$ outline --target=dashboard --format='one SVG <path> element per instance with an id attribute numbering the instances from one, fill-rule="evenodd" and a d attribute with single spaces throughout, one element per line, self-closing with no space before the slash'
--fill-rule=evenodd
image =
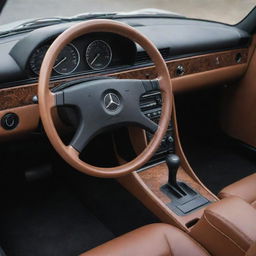
<path id="1" fill-rule="evenodd" d="M 247 48 L 251 40 L 251 36 L 246 32 L 235 27 L 217 23 L 197 20 L 166 18 L 131 18 L 118 20 L 132 26 L 151 40 L 159 50 L 166 61 L 180 59 L 188 57 L 199 56 L 214 52 L 218 52 L 240 48 Z M 109 33 L 92 33 L 78 38 L 72 42 L 64 49 L 56 63 L 52 75 L 52 79 L 55 80 L 82 75 L 92 74 L 95 75 L 112 73 L 144 67 L 152 65 L 152 63 L 145 51 L 138 45 L 124 37 Z M 44 55 L 50 45 L 56 37 L 75 23 L 64 23 L 66 24 L 55 25 L 33 30 L 33 31 L 10 36 L 8 37 L 0 38 L 0 88 L 22 85 L 37 82 L 41 63 Z M 97 57 L 98 52 L 102 52 Z"/>
<path id="2" fill-rule="evenodd" d="M 212 22 L 185 19 L 149 18 L 145 19 L 134 18 L 119 20 L 130 25 L 149 38 L 157 47 L 165 60 L 172 79 L 173 89 L 175 93 L 215 84 L 225 83 L 241 77 L 245 73 L 250 55 L 251 35 L 235 27 Z M 7 122 L 0 125 L 0 139 L 29 132 L 37 128 L 40 120 L 36 98 L 40 68 L 47 49 L 56 38 L 73 24 L 66 23 L 37 29 L 30 32 L 0 38 L 0 121 Z M 121 79 L 156 79 L 156 71 L 147 53 L 137 44 L 122 36 L 110 33 L 102 33 L 98 32 L 84 35 L 74 40 L 64 47 L 57 58 L 52 71 L 52 75 L 49 85 L 52 88 L 73 80 L 88 78 L 94 76 L 109 76 Z M 14 123 L 16 127 L 6 128 L 8 123 Z"/>

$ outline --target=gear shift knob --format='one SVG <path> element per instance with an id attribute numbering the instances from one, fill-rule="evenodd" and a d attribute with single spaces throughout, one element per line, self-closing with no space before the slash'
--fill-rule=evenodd
<path id="1" fill-rule="evenodd" d="M 177 177 L 176 179 L 178 169 L 180 166 L 180 159 L 178 155 L 173 154 L 169 154 L 166 158 L 166 163 L 168 167 L 169 171 L 169 177 L 168 181 L 169 185 L 174 186 L 174 187 L 178 186 L 177 181 Z"/>

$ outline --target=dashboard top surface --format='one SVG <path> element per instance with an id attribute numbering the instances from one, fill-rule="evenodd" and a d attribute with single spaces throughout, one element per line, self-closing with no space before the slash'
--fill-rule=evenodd
<path id="1" fill-rule="evenodd" d="M 173 59 L 229 49 L 239 48 L 248 46 L 251 38 L 249 34 L 233 26 L 217 23 L 197 20 L 181 19 L 152 18 L 142 19 L 135 18 L 133 19 L 123 19 L 119 20 L 132 26 L 145 35 L 157 46 L 165 59 Z M 70 72 L 53 72 L 53 76 L 57 79 L 70 76 L 71 75 L 102 72 L 111 72 L 124 69 L 132 69 L 147 65 L 150 61 L 141 47 L 126 39 L 113 34 L 99 33 L 96 36 L 88 34 L 72 42 L 74 48 L 70 56 L 72 57 L 74 62 L 77 61 L 77 51 L 79 55 L 79 63 L 76 68 Z M 45 45 L 49 45 L 57 36 L 74 23 L 68 23 L 66 24 L 56 25 L 42 28 L 26 33 L 11 36 L 0 39 L 0 87 L 7 87 L 13 83 L 23 84 L 37 81 L 37 75 L 31 69 L 31 57 L 39 48 Z M 111 49 L 111 58 L 108 64 L 99 69 L 92 68 L 88 60 L 86 53 L 90 44 L 95 40 L 104 41 Z M 91 56 L 91 62 L 96 58 L 97 51 L 95 57 Z M 66 57 L 64 56 L 60 61 Z M 60 65 L 59 69 L 62 70 Z"/>

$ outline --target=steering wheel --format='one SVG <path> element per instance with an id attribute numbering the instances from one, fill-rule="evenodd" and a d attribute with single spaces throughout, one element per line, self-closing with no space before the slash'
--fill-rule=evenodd
<path id="1" fill-rule="evenodd" d="M 89 175 L 100 177 L 115 178 L 125 175 L 140 168 L 150 159 L 158 148 L 167 130 L 170 121 L 172 108 L 172 87 L 171 82 L 166 64 L 158 50 L 150 40 L 133 28 L 120 22 L 107 20 L 93 20 L 80 23 L 69 28 L 57 37 L 48 50 L 43 60 L 40 72 L 38 89 L 39 109 L 42 122 L 46 133 L 55 150 L 59 153 L 66 162 L 76 169 Z M 79 81 L 72 86 L 64 88 L 56 92 L 52 92 L 49 87 L 50 78 L 53 66 L 58 55 L 63 48 L 70 42 L 78 37 L 93 32 L 111 32 L 125 37 L 137 43 L 144 48 L 154 63 L 157 74 L 157 79 L 153 80 L 121 79 L 99 79 L 88 81 Z M 119 166 L 110 168 L 105 168 L 93 166 L 83 161 L 79 158 L 80 154 L 91 138 L 105 129 L 119 125 L 127 125 L 130 124 L 135 124 L 153 133 L 153 138 L 141 154 L 131 161 Z M 60 138 L 55 128 L 51 112 L 55 106 L 74 106 L 79 110 L 80 116 L 80 122 L 77 130 L 69 145 L 65 145 Z M 162 99 L 162 113 L 158 125 L 143 114 L 140 108 L 140 98 L 144 93 L 158 89 L 161 91 Z"/>

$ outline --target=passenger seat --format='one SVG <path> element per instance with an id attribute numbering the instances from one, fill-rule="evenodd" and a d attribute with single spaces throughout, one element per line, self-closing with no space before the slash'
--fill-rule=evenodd
<path id="1" fill-rule="evenodd" d="M 253 174 L 242 179 L 226 187 L 219 192 L 218 197 L 222 199 L 227 197 L 234 196 L 240 197 L 240 198 L 244 200 L 250 204 L 255 208 L 256 208 L 256 173 Z"/>

